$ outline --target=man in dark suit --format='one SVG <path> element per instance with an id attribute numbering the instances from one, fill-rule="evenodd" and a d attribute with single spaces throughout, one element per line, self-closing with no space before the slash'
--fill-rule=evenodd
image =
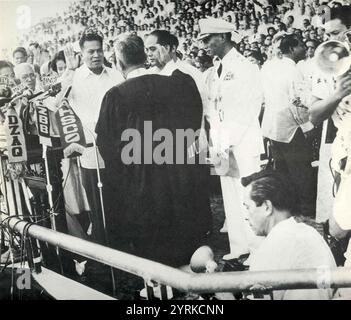
<path id="1" fill-rule="evenodd" d="M 188 154 L 188 146 L 196 141 L 193 134 L 187 139 L 179 136 L 180 130 L 190 129 L 194 132 L 201 128 L 202 106 L 201 98 L 195 83 L 191 77 L 177 70 L 171 76 L 147 75 L 144 66 L 146 58 L 142 39 L 131 34 L 118 42 L 116 49 L 117 64 L 127 80 L 108 91 L 103 100 L 96 129 L 98 146 L 106 165 L 107 179 L 104 183 L 106 211 L 106 223 L 111 246 L 117 249 L 176 267 L 189 263 L 192 253 L 205 242 L 206 236 L 211 226 L 211 218 L 208 193 L 208 182 L 209 172 L 205 165 L 199 164 L 199 154 L 192 158 Z"/>

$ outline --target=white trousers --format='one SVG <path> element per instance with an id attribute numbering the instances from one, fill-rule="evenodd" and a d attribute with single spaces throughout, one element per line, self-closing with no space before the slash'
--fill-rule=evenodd
<path id="1" fill-rule="evenodd" d="M 247 213 L 245 208 L 243 205 L 243 192 L 244 188 L 241 184 L 240 179 L 227 176 L 222 176 L 220 177 L 225 213 L 230 246 L 230 255 L 234 258 L 238 258 L 240 255 L 252 252 L 259 244 L 262 240 L 262 237 L 256 236 L 249 225 L 247 218 Z M 259 156 L 255 157 L 245 157 L 239 154 L 234 154 L 239 168 L 241 178 L 260 171 L 260 161 Z"/>
<path id="2" fill-rule="evenodd" d="M 334 199 L 333 194 L 333 187 L 334 181 L 332 173 L 331 174 L 329 163 L 331 158 L 332 152 L 331 153 L 332 144 L 322 143 L 320 148 L 319 159 L 318 180 L 317 187 L 316 214 L 316 222 L 320 223 L 328 220 L 333 210 Z M 322 141 L 325 141 L 325 137 L 322 135 Z"/>

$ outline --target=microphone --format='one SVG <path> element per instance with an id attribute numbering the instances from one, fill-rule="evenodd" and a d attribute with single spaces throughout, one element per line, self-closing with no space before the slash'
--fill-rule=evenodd
<path id="1" fill-rule="evenodd" d="M 216 262 L 214 260 L 214 254 L 212 250 L 209 246 L 203 246 L 199 248 L 193 253 L 193 254 L 191 258 L 190 265 L 191 270 L 196 273 L 214 273 L 216 270 L 218 266 Z"/>
<path id="2" fill-rule="evenodd" d="M 32 90 L 27 87 L 24 88 L 24 90 L 15 95 L 10 98 L 8 102 L 14 103 L 23 98 L 27 98 L 29 102 L 36 99 L 36 98 L 45 99 L 49 97 L 55 97 L 62 89 L 62 84 L 60 83 L 56 83 L 48 88 L 46 91 L 41 91 L 37 93 L 34 94 Z"/>
<path id="3" fill-rule="evenodd" d="M 8 101 L 12 104 L 14 104 L 19 100 L 23 98 L 28 98 L 28 99 L 33 96 L 33 91 L 27 87 L 25 87 L 24 90 L 18 93 L 11 97 L 10 101 Z"/>
<path id="4" fill-rule="evenodd" d="M 47 90 L 34 94 L 27 99 L 30 101 L 31 101 L 39 97 L 40 97 L 40 100 L 43 100 L 49 97 L 54 97 L 59 93 L 61 92 L 62 88 L 62 84 L 59 82 L 49 87 Z"/>
<path id="5" fill-rule="evenodd" d="M 8 86 L 0 86 L 0 108 L 2 107 L 12 99 L 11 97 L 13 93 L 12 92 L 11 88 Z"/>
<path id="6" fill-rule="evenodd" d="M 10 87 L 8 86 L 0 86 L 0 97 L 3 98 L 10 98 L 12 96 L 12 92 Z"/>

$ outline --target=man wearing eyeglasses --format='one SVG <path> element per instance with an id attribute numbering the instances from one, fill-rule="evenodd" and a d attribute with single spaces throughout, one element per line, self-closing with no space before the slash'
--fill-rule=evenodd
<path id="1" fill-rule="evenodd" d="M 40 89 L 39 89 L 36 77 L 33 66 L 28 63 L 23 63 L 16 65 L 14 69 L 16 80 L 20 84 L 15 89 L 20 93 L 24 90 L 30 90 L 33 94 L 37 93 Z M 17 106 L 15 107 L 17 114 L 23 117 L 24 110 L 29 110 L 31 117 L 29 117 L 27 125 L 28 133 L 37 134 L 36 128 L 34 124 L 34 108 L 26 109 L 30 107 L 27 99 L 21 99 L 17 104 Z"/>
<path id="2" fill-rule="evenodd" d="M 25 86 L 32 91 L 36 91 L 37 87 L 36 74 L 35 76 L 34 68 L 28 63 L 22 63 L 17 65 L 14 69 L 16 77 L 20 82 L 22 86 Z"/>
<path id="3" fill-rule="evenodd" d="M 33 65 L 26 63 L 22 63 L 15 66 L 14 70 L 16 81 L 19 81 L 20 83 L 17 90 L 23 91 L 23 89 L 28 89 L 34 94 L 41 91 L 40 83 L 38 83 L 36 74 L 35 73 Z M 50 127 L 50 136 L 58 136 L 58 131 L 54 115 L 54 113 L 56 110 L 56 98 L 50 97 L 43 102 L 45 106 L 49 109 L 49 114 L 51 126 Z M 29 124 L 27 133 L 33 134 L 37 134 L 37 129 L 35 124 L 36 120 L 35 111 L 32 107 L 28 109 L 30 117 L 28 118 Z M 24 99 L 17 105 L 16 110 L 19 115 L 23 116 L 23 112 L 25 108 L 29 107 L 28 102 Z"/>

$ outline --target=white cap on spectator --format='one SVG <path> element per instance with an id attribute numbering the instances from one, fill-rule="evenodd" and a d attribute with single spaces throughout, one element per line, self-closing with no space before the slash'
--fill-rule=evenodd
<path id="1" fill-rule="evenodd" d="M 202 40 L 206 38 L 212 34 L 216 34 L 231 33 L 235 31 L 235 25 L 232 24 L 222 19 L 211 18 L 207 18 L 205 19 L 200 19 L 199 22 L 200 30 L 201 32 L 198 38 L 198 40 Z"/>

